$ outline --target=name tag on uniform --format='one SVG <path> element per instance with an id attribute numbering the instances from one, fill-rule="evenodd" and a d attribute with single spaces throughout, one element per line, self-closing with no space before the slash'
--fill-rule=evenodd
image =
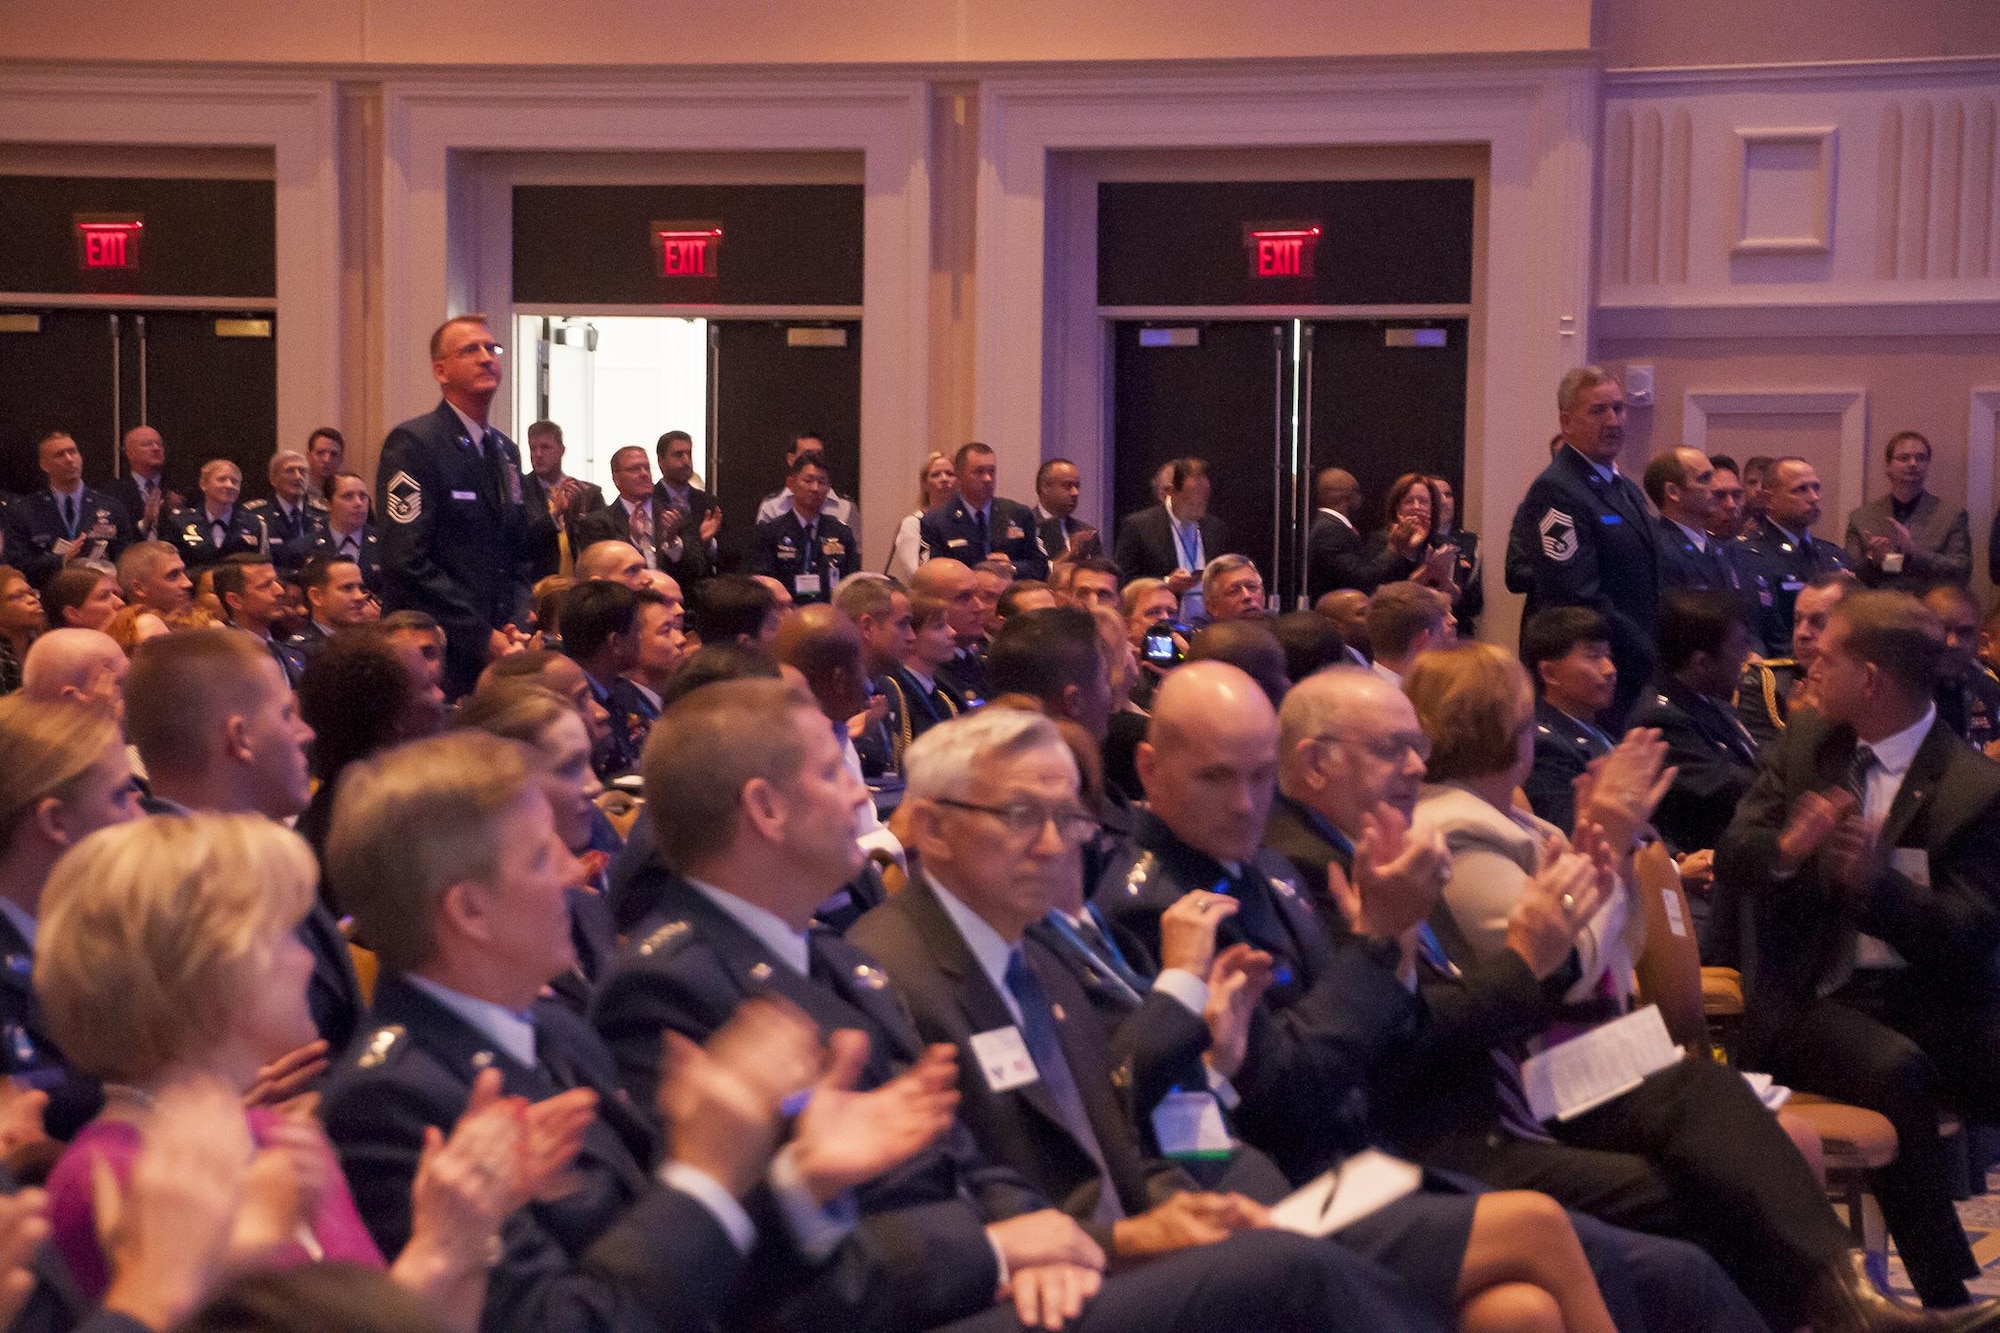
<path id="1" fill-rule="evenodd" d="M 968 1039 L 975 1057 L 979 1062 L 990 1091 L 999 1093 L 1038 1082 L 1039 1073 L 1018 1029 L 1012 1025 L 1002 1028 L 974 1034 Z"/>
<path id="2" fill-rule="evenodd" d="M 1163 1156 L 1183 1160 L 1219 1160 L 1228 1158 L 1234 1147 L 1216 1095 L 1211 1092 L 1186 1092 L 1175 1090 L 1168 1093 L 1153 1110 L 1151 1119 L 1156 1140 Z"/>
<path id="3" fill-rule="evenodd" d="M 949 538 L 946 544 L 948 548 L 955 548 L 964 547 L 969 544 L 967 539 L 963 538 Z"/>
<path id="4" fill-rule="evenodd" d="M 1623 523 L 1620 515 L 1607 513 L 1600 516 L 1600 522 L 1605 525 L 1615 525 Z"/>
<path id="5" fill-rule="evenodd" d="M 1788 578 L 1781 581 L 1780 588 L 1784 591 L 1797 593 L 1805 587 L 1805 581 L 1795 578 Z"/>
<path id="6" fill-rule="evenodd" d="M 815 573 L 797 575 L 794 580 L 794 595 L 808 596 L 819 595 L 822 584 L 821 576 Z"/>
<path id="7" fill-rule="evenodd" d="M 452 500 L 464 500 L 469 501 L 478 499 L 477 492 L 468 490 L 454 490 L 450 493 Z"/>

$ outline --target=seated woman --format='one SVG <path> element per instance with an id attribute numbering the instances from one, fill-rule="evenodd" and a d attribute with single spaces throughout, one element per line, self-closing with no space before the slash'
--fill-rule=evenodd
<path id="1" fill-rule="evenodd" d="M 45 613 L 52 627 L 74 627 L 101 630 L 125 604 L 115 572 L 103 566 L 82 562 L 63 567 L 50 579 L 43 596 Z"/>
<path id="2" fill-rule="evenodd" d="M 1409 581 L 1441 590 L 1456 604 L 1460 593 L 1453 580 L 1458 550 L 1438 534 L 1438 516 L 1443 505 L 1432 481 L 1422 474 L 1411 473 L 1399 477 L 1386 495 L 1384 528 L 1370 536 L 1365 550 L 1361 590 L 1370 594 L 1383 583 Z"/>
<path id="3" fill-rule="evenodd" d="M 568 699 L 529 681 L 495 683 L 474 692 L 453 717 L 453 728 L 473 728 L 525 744 L 537 768 L 541 787 L 550 802 L 557 836 L 583 866 L 583 883 L 568 890 L 572 939 L 577 957 L 569 973 L 549 983 L 556 996 L 581 1015 L 587 1011 L 593 988 L 617 952 L 617 933 L 608 902 L 607 867 L 624 842 L 595 802 L 605 789 L 591 764 L 591 741 L 580 713 Z"/>
<path id="4" fill-rule="evenodd" d="M 1632 898 L 1631 851 L 1672 777 L 1657 730 L 1634 729 L 1585 776 L 1577 796 L 1577 828 L 1569 835 L 1515 805 L 1514 793 L 1534 762 L 1535 702 L 1526 670 L 1515 657 L 1490 644 L 1475 643 L 1419 656 L 1404 680 L 1429 749 L 1427 776 L 1411 821 L 1414 838 L 1441 833 L 1450 854 L 1449 874 L 1429 921 L 1449 958 L 1426 964 L 1451 976 L 1518 951 L 1516 915 L 1560 916 L 1575 942 L 1568 963 L 1550 976 L 1568 1004 L 1529 1009 L 1540 1017 L 1491 1036 L 1492 1048 L 1456 1052 L 1466 1065 L 1455 1086 L 1476 1078 L 1518 1080 L 1517 1062 L 1531 1044 L 1552 1042 L 1623 1011 L 1632 1000 L 1632 959 L 1643 946 L 1643 918 Z M 1493 1126 L 1441 1128 L 1424 1153 L 1426 1162 L 1465 1171 L 1496 1188 L 1536 1188 L 1611 1223 L 1697 1241 L 1712 1253 L 1777 1328 L 1857 1329 L 1943 1327 L 1876 1294 L 1805 1160 L 1739 1074 L 1701 1052 L 1669 1065 L 1602 1106 L 1538 1128 L 1525 1124 L 1525 1104 Z M 1586 858 L 1596 874 L 1564 875 Z"/>
<path id="5" fill-rule="evenodd" d="M 193 1079 L 216 1078 L 240 1095 L 250 1090 L 266 1063 L 311 1041 L 315 1031 L 305 997 L 313 959 L 294 933 L 316 892 L 314 862 L 307 845 L 280 826 L 257 816 L 199 814 L 179 819 L 145 819 L 98 831 L 57 862 L 43 895 L 35 978 L 52 1032 L 76 1068 L 105 1080 L 105 1110 L 80 1131 L 49 1176 L 51 1236 L 86 1300 L 100 1299 L 110 1279 L 94 1213 L 93 1171 L 101 1162 L 121 1184 L 129 1175 L 152 1110 L 163 1094 Z M 498 1078 L 445 1145 L 434 1137 L 412 1194 L 416 1221 L 411 1240 L 387 1271 L 458 1329 L 475 1327 L 500 1223 L 531 1188 L 519 1136 L 493 1133 L 500 1119 L 518 1123 L 519 1107 L 498 1100 Z M 223 1264 L 232 1271 L 340 1259 L 381 1269 L 384 1261 L 358 1214 L 337 1160 L 315 1120 L 254 1106 L 244 1112 L 256 1152 Z"/>

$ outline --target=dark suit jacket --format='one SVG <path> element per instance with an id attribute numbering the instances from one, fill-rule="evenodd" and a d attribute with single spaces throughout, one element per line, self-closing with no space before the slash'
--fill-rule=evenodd
<path id="1" fill-rule="evenodd" d="M 666 869 L 651 864 L 639 871 L 635 894 L 659 905 L 631 935 L 628 948 L 599 988 L 591 1021 L 615 1054 L 626 1088 L 649 1092 L 657 1084 L 662 1032 L 671 1029 L 704 1041 L 751 996 L 776 993 L 800 1007 L 826 1031 L 853 1027 L 870 1035 L 870 1053 L 860 1081 L 863 1089 L 878 1086 L 920 1053 L 923 1041 L 875 960 L 838 936 L 814 934 L 815 975 L 802 978 L 713 902 Z M 857 1190 L 860 1223 L 836 1257 L 868 1259 L 853 1273 L 843 1299 L 824 1313 L 841 1327 L 918 1331 L 989 1308 L 997 1282 L 997 1265 L 984 1230 L 986 1223 L 1048 1206 L 1046 1198 L 1015 1172 L 989 1163 L 962 1126 L 955 1126 L 944 1139 L 896 1171 Z"/>
<path id="2" fill-rule="evenodd" d="M 661 521 L 670 513 L 657 486 L 652 495 L 654 527 L 652 533 L 655 566 L 685 585 L 716 572 L 709 545 L 699 537 L 700 515 L 713 505 L 704 492 L 691 489 L 691 500 L 697 497 L 698 513 L 672 524 Z M 573 555 L 597 541 L 614 540 L 631 542 L 630 515 L 621 499 L 616 498 L 576 520 L 572 532 Z"/>
<path id="3" fill-rule="evenodd" d="M 1677 587 L 1711 590 L 1735 590 L 1741 586 L 1740 576 L 1730 555 L 1730 545 L 1712 537 L 1708 538 L 1705 549 L 1697 549 L 1694 543 L 1675 522 L 1660 516 L 1655 524 L 1660 560 L 1662 590 Z"/>
<path id="4" fill-rule="evenodd" d="M 204 506 L 199 503 L 191 508 L 178 509 L 163 518 L 161 539 L 173 543 L 180 552 L 184 563 L 192 574 L 209 565 L 218 564 L 232 554 L 262 551 L 262 529 L 241 503 L 232 507 L 222 547 L 212 545 L 212 526 Z"/>
<path id="5" fill-rule="evenodd" d="M 120 476 L 110 489 L 111 496 L 119 502 L 132 522 L 136 540 L 167 539 L 167 521 L 172 512 L 181 505 L 175 489 L 165 484 L 163 475 L 161 482 L 162 502 L 156 526 L 150 528 L 144 525 L 145 502 L 135 477 L 128 471 Z"/>
<path id="6" fill-rule="evenodd" d="M 1575 971 L 1561 968 L 1546 982 L 1538 982 L 1524 961 L 1510 949 L 1461 969 L 1448 963 L 1442 969 L 1420 962 L 1418 992 L 1424 1010 L 1409 1048 L 1396 1059 L 1379 1063 L 1373 1087 L 1380 1125 L 1392 1144 L 1421 1155 L 1425 1145 L 1448 1135 L 1487 1132 L 1499 1123 L 1501 1114 L 1492 1053 L 1497 1048 L 1513 1056 L 1520 1044 L 1543 1030 L 1557 1015 L 1556 1002 L 1575 978 Z M 1307 885 L 1325 885 L 1328 864 L 1339 864 L 1345 874 L 1352 871 L 1352 853 L 1329 839 L 1304 809 L 1279 796 L 1266 827 L 1265 845 L 1290 859 Z M 1352 933 L 1329 894 L 1320 894 L 1338 937 Z"/>
<path id="7" fill-rule="evenodd" d="M 1080 1221 L 1090 1221 L 1103 1185 L 1089 1150 L 1070 1133 L 1043 1079 L 1006 1092 L 991 1092 L 970 1042 L 972 1035 L 1016 1026 L 1006 1003 L 972 954 L 926 880 L 921 877 L 855 924 L 848 936 L 880 961 L 909 1007 L 923 1040 L 954 1045 L 959 1053 L 960 1117 L 988 1157 L 1013 1167 Z M 1023 942 L 1029 966 L 1052 1000 L 1060 1042 L 1126 1216 L 1138 1214 L 1152 1207 L 1151 1170 L 1137 1138 L 1131 1106 L 1113 1085 L 1114 1065 L 1106 1037 L 1086 996 L 1059 960 L 1034 939 Z M 1167 1194 L 1192 1183 L 1182 1177 L 1161 1182 Z"/>
<path id="8" fill-rule="evenodd" d="M 5 510 L 5 559 L 40 589 L 66 562 L 51 549 L 56 541 L 69 537 L 54 493 L 45 485 L 12 501 Z M 124 506 L 110 494 L 85 486 L 79 496 L 77 534 L 88 534 L 101 522 L 109 526 L 113 534 L 104 540 L 103 558 L 113 562 L 137 536 Z M 90 555 L 95 552 L 96 540 L 87 540 L 79 554 Z"/>
<path id="9" fill-rule="evenodd" d="M 1313 520 L 1308 539 L 1308 595 L 1314 603 L 1328 591 L 1352 587 L 1371 595 L 1382 582 L 1402 577 L 1411 566 L 1394 552 L 1388 552 L 1379 538 L 1365 538 L 1347 523 L 1321 509 Z"/>
<path id="10" fill-rule="evenodd" d="M 1243 1099 L 1236 1118 L 1245 1139 L 1271 1156 L 1294 1182 L 1309 1179 L 1335 1157 L 1363 1146 L 1369 1137 L 1366 1089 L 1376 1063 L 1407 1044 L 1418 1018 L 1418 1005 L 1395 977 L 1393 962 L 1360 941 L 1332 939 L 1297 886 L 1297 872 L 1276 853 L 1264 853 L 1234 882 L 1215 861 L 1181 842 L 1156 816 L 1141 814 L 1130 852 L 1109 864 L 1095 891 L 1094 899 L 1109 918 L 1128 927 L 1157 953 L 1160 914 L 1188 890 L 1221 886 L 1243 904 L 1216 932 L 1220 948 L 1241 941 L 1272 953 L 1277 975 L 1252 1024 L 1247 1057 L 1234 1082 Z"/>
<path id="11" fill-rule="evenodd" d="M 1073 514 L 1067 519 L 1060 519 L 1053 516 L 1042 517 L 1038 507 L 1031 511 L 1037 518 L 1037 532 L 1045 559 L 1051 563 L 1059 559 L 1067 549 L 1070 534 L 1080 531 L 1094 532 L 1093 526 Z M 1099 533 L 1095 544 L 1100 548 L 1103 544 Z"/>
<path id="12" fill-rule="evenodd" d="M 386 611 L 413 609 L 429 612 L 447 632 L 447 693 L 451 696 L 469 689 L 486 659 L 488 634 L 516 620 L 526 593 L 519 572 L 527 553 L 527 523 L 518 446 L 495 431 L 501 458 L 497 476 L 451 406 L 442 400 L 434 411 L 395 426 L 386 438 L 377 470 L 376 510 L 381 529 Z"/>
<path id="13" fill-rule="evenodd" d="M 1858 930 L 1885 940 L 1910 964 L 1911 975 L 1931 985 L 1941 1010 L 1987 1002 L 2000 990 L 1994 947 L 2000 943 L 2000 770 L 1939 724 L 1932 726 L 1906 774 L 1880 834 L 1882 847 L 1923 849 L 1929 861 L 1929 886 L 1887 867 L 1874 876 L 1859 917 L 1843 907 L 1848 895 L 1829 878 L 1822 858 L 1815 856 L 1790 880 L 1773 880 L 1780 832 L 1800 795 L 1839 786 L 1851 764 L 1856 745 L 1855 731 L 1806 710 L 1793 716 L 1778 741 L 1765 747 L 1755 783 L 1717 849 L 1715 877 L 1750 897 L 1754 933 L 1746 946 L 1746 1015 L 1738 1054 L 1753 1067 L 1814 1000 L 1821 980 L 1836 974 Z"/>
<path id="14" fill-rule="evenodd" d="M 1713 701 L 1664 674 L 1654 681 L 1655 692 L 1643 698 L 1632 725 L 1659 729 L 1668 746 L 1667 764 L 1679 768 L 1675 781 L 1656 811 L 1653 822 L 1662 837 L 1682 852 L 1714 847 L 1728 826 L 1738 805 L 1753 785 L 1756 769 L 1756 746 L 1726 701 Z"/>
<path id="15" fill-rule="evenodd" d="M 523 502 L 526 513 L 528 553 L 527 562 L 527 579 L 532 583 L 559 572 L 561 556 L 557 518 L 550 510 L 547 489 L 538 475 L 530 471 L 522 477 Z M 580 492 L 570 514 L 563 517 L 565 522 L 592 514 L 604 508 L 606 501 L 600 485 L 579 480 Z M 582 551 L 572 534 L 572 558 Z"/>
<path id="16" fill-rule="evenodd" d="M 1170 516 L 1162 504 L 1124 516 L 1118 526 L 1114 559 L 1126 581 L 1144 577 L 1164 578 L 1181 567 Z M 1204 558 L 1210 560 L 1230 551 L 1225 526 L 1212 514 L 1207 514 L 1199 522 Z"/>
<path id="17" fill-rule="evenodd" d="M 379 530 L 373 522 L 367 522 L 361 530 L 359 551 L 356 561 L 362 572 L 364 586 L 379 597 L 383 586 L 383 570 Z M 339 549 L 339 538 L 323 522 L 317 530 L 310 545 L 308 557 L 333 557 Z"/>
<path id="18" fill-rule="evenodd" d="M 920 522 L 921 537 L 930 558 L 951 558 L 971 566 L 993 554 L 1006 554 L 1013 563 L 1018 578 L 1046 579 L 1049 559 L 1043 552 L 1037 522 L 1032 508 L 996 495 L 989 504 L 987 540 L 982 546 L 971 508 L 963 498 L 956 495 L 943 504 L 925 513 Z"/>
<path id="19" fill-rule="evenodd" d="M 506 1094 L 541 1100 L 568 1086 L 587 1086 L 600 1093 L 599 1115 L 589 1128 L 572 1172 L 573 1188 L 559 1200 L 531 1203 L 508 1218 L 502 1230 L 503 1255 L 491 1272 L 482 1325 L 487 1330 L 561 1329 L 693 1333 L 715 1327 L 728 1307 L 745 1263 L 720 1225 L 696 1200 L 651 1180 L 651 1132 L 619 1097 L 610 1056 L 582 1022 L 551 1002 L 535 1007 L 541 1067 L 524 1068 L 453 1012 L 394 973 L 379 983 L 368 1036 L 335 1067 L 325 1091 L 321 1113 L 362 1216 L 385 1253 L 396 1254 L 409 1236 L 410 1194 L 427 1125 L 449 1134 L 482 1067 L 500 1068 Z"/>
<path id="20" fill-rule="evenodd" d="M 315 535 L 324 525 L 324 514 L 303 501 L 288 517 L 274 496 L 243 502 L 239 506 L 252 526 L 268 537 L 267 550 L 280 573 L 285 575 L 296 574 L 309 556 Z"/>

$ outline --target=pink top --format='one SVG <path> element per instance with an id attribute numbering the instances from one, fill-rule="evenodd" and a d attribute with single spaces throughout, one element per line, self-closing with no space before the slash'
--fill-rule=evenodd
<path id="1" fill-rule="evenodd" d="M 92 1207 L 90 1164 L 93 1156 L 105 1159 L 122 1185 L 127 1181 L 140 1146 L 139 1128 L 127 1121 L 99 1118 L 86 1125 L 63 1152 L 47 1180 L 51 1237 L 85 1299 L 93 1304 L 104 1298 L 109 1282 L 106 1259 L 98 1243 Z M 316 1257 L 353 1262 L 378 1270 L 386 1267 L 382 1255 L 361 1220 L 337 1161 L 328 1161 L 327 1184 L 310 1228 L 323 1255 L 313 1257 L 302 1244 L 289 1244 L 272 1256 L 272 1266 L 284 1268 L 312 1262 Z M 261 1148 L 277 1114 L 266 1108 L 251 1108 L 246 1113 L 253 1141 Z"/>

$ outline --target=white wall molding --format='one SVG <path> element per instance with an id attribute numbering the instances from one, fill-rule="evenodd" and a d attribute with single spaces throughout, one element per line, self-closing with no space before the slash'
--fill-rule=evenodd
<path id="1" fill-rule="evenodd" d="M 1973 587 L 1983 593 L 1991 577 L 1986 536 L 1995 520 L 1996 508 L 2000 508 L 2000 493 L 1996 493 L 1995 448 L 2000 438 L 2000 386 L 1975 388 L 1970 394 L 1968 409 L 1966 491 L 1969 524 L 1973 537 L 1974 574 Z"/>
<path id="2" fill-rule="evenodd" d="M 1593 334 L 1599 342 L 1618 339 L 1797 338 L 1804 328 L 1815 338 L 1905 336 L 2000 335 L 2000 301 L 1941 301 L 1933 302 L 1889 302 L 1842 305 L 1771 304 L 1756 302 L 1661 304 L 1600 304 L 1593 315 Z"/>
<path id="3" fill-rule="evenodd" d="M 1596 72 L 1563 58 L 1506 63 L 1434 61 L 1218 74 L 999 73 L 981 83 L 975 428 L 1001 454 L 1004 474 L 1025 479 L 1044 454 L 1060 452 L 1080 463 L 1089 504 L 1104 504 L 1109 482 L 1108 356 L 1095 301 L 1094 238 L 1086 255 L 1063 238 L 1094 237 L 1094 206 L 1080 198 L 1072 206 L 1092 216 L 1065 217 L 1050 180 L 1062 154 L 1141 149 L 1260 149 L 1465 143 L 1486 146 L 1488 181 L 1484 253 L 1506 257 L 1475 277 L 1469 439 L 1491 442 L 1468 460 L 1467 522 L 1500 534 L 1545 455 L 1525 446 L 1553 430 L 1552 386 L 1586 355 L 1589 313 L 1592 161 L 1597 113 Z M 1493 577 L 1488 588 L 1490 632 L 1505 638 L 1518 605 Z"/>
<path id="4" fill-rule="evenodd" d="M 1866 389 L 1786 389 L 1766 390 L 1687 390 L 1684 401 L 1681 444 L 1706 454 L 1709 417 L 1717 415 L 1829 415 L 1839 417 L 1839 465 L 1836 489 L 1827 497 L 1823 514 L 1840 518 L 1864 500 L 1868 457 L 1867 433 L 1868 397 Z"/>
<path id="5" fill-rule="evenodd" d="M 536 75 L 504 82 L 451 77 L 389 80 L 384 86 L 384 407 L 390 422 L 424 410 L 436 397 L 424 349 L 429 333 L 448 313 L 483 307 L 498 320 L 511 309 L 511 220 L 469 168 L 472 154 L 500 152 L 860 152 L 865 165 L 861 467 L 867 550 L 886 551 L 917 464 L 927 450 L 929 199 L 927 87 L 916 80 L 833 76 L 807 80 L 794 70 L 789 77 L 637 76 L 606 73 L 561 80 Z"/>
<path id="6" fill-rule="evenodd" d="M 0 67 L 0 123 L 9 142 L 90 149 L 143 142 L 181 147 L 269 147 L 275 182 L 278 439 L 302 443 L 312 427 L 346 419 L 341 395 L 339 189 L 335 168 L 334 83 L 326 78 L 245 73 L 219 79 L 209 75 L 22 67 Z"/>

